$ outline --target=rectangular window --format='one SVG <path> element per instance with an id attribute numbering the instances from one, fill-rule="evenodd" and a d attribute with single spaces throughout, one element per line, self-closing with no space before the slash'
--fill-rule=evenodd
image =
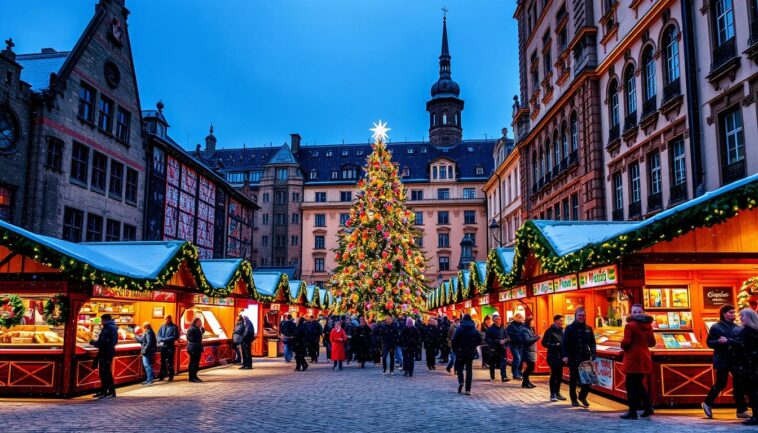
<path id="1" fill-rule="evenodd" d="M 63 233 L 63 239 L 72 242 L 82 242 L 82 231 L 84 216 L 83 211 L 65 206 L 64 210 Z"/>
<path id="2" fill-rule="evenodd" d="M 623 210 L 623 183 L 622 174 L 619 172 L 614 174 L 613 179 L 613 184 L 614 188 L 613 192 L 614 204 L 614 210 Z"/>
<path id="3" fill-rule="evenodd" d="M 123 187 L 124 165 L 121 163 L 111 159 L 111 168 L 109 188 L 109 196 L 115 199 L 121 199 L 123 194 Z"/>
<path id="4" fill-rule="evenodd" d="M 423 212 L 421 211 L 416 211 L 414 214 L 414 224 L 417 225 L 423 225 L 424 221 L 423 216 Z"/>
<path id="5" fill-rule="evenodd" d="M 280 181 L 282 181 L 287 180 L 288 172 L 289 171 L 285 168 L 278 168 L 276 172 L 276 179 Z"/>
<path id="6" fill-rule="evenodd" d="M 340 194 L 340 201 L 343 202 L 351 202 L 352 200 L 352 192 L 350 191 L 341 191 Z"/>
<path id="7" fill-rule="evenodd" d="M 103 217 L 98 215 L 92 214 L 88 214 L 87 217 L 86 242 L 101 242 L 103 238 Z"/>
<path id="8" fill-rule="evenodd" d="M 450 198 L 450 192 L 448 188 L 439 188 L 437 191 L 437 195 L 439 200 L 446 200 Z"/>
<path id="9" fill-rule="evenodd" d="M 130 119 L 130 113 L 120 106 L 117 111 L 116 120 L 116 127 L 115 134 L 117 139 L 125 143 L 129 141 Z"/>
<path id="10" fill-rule="evenodd" d="M 476 199 L 477 197 L 475 188 L 464 188 L 463 191 L 463 198 L 466 199 Z"/>
<path id="11" fill-rule="evenodd" d="M 435 166 L 432 168 L 433 178 L 434 180 L 438 179 L 438 168 L 439 167 Z"/>
<path id="12" fill-rule="evenodd" d="M 62 167 L 62 162 L 63 148 L 64 144 L 62 140 L 56 139 L 58 138 L 48 137 L 48 142 L 46 160 L 46 165 L 47 167 L 57 171 L 61 171 Z"/>
<path id="13" fill-rule="evenodd" d="M 716 38 L 717 46 L 721 46 L 733 38 L 735 33 L 734 28 L 733 0 L 715 0 Z"/>
<path id="14" fill-rule="evenodd" d="M 357 173 L 356 169 L 351 167 L 352 168 L 343 168 L 342 171 L 342 178 L 345 179 L 355 179 Z"/>
<path id="15" fill-rule="evenodd" d="M 226 178 L 229 183 L 244 183 L 246 174 L 246 172 L 229 172 L 226 174 Z"/>
<path id="16" fill-rule="evenodd" d="M 109 219 L 107 220 L 106 237 L 106 241 L 110 242 L 121 241 L 121 223 L 118 221 Z"/>
<path id="17" fill-rule="evenodd" d="M 291 246 L 298 246 L 299 242 L 299 237 L 294 235 L 292 236 L 291 237 Z"/>
<path id="18" fill-rule="evenodd" d="M 287 223 L 286 214 L 282 213 L 276 213 L 275 216 L 275 224 L 278 225 L 286 225 Z"/>
<path id="19" fill-rule="evenodd" d="M 113 113 L 114 104 L 112 100 L 102 95 L 101 94 L 99 106 L 98 128 L 102 131 L 110 133 L 112 129 Z"/>
<path id="20" fill-rule="evenodd" d="M 578 221 L 580 219 L 579 216 L 579 201 L 578 194 L 572 194 L 571 197 L 571 204 L 572 220 Z"/>
<path id="21" fill-rule="evenodd" d="M 662 179 L 661 176 L 660 153 L 657 150 L 648 155 L 648 166 L 649 188 L 649 195 L 661 194 Z"/>
<path id="22" fill-rule="evenodd" d="M 324 266 L 324 258 L 315 258 L 314 261 L 314 271 L 317 272 L 323 272 L 325 271 Z"/>
<path id="23" fill-rule="evenodd" d="M 94 122 L 94 107 L 95 89 L 87 84 L 83 82 L 80 84 L 79 97 L 78 117 L 90 123 Z"/>
<path id="24" fill-rule="evenodd" d="M 438 211 L 438 225 L 448 225 L 449 223 L 449 212 L 447 211 Z"/>
<path id="25" fill-rule="evenodd" d="M 556 203 L 553 208 L 555 220 L 560 220 L 561 218 L 560 206 L 560 202 Z"/>
<path id="26" fill-rule="evenodd" d="M 318 202 L 326 202 L 327 200 L 326 196 L 326 192 L 316 192 L 315 195 L 315 201 Z"/>
<path id="27" fill-rule="evenodd" d="M 136 241 L 136 227 L 132 225 L 127 224 L 123 224 L 123 240 L 126 241 Z"/>
<path id="28" fill-rule="evenodd" d="M 253 171 L 249 173 L 249 179 L 250 183 L 259 183 L 262 175 L 262 172 L 258 171 Z"/>
<path id="29" fill-rule="evenodd" d="M 262 224 L 264 225 L 268 225 L 269 223 L 269 214 L 265 213 L 263 214 L 262 215 Z"/>
<path id="30" fill-rule="evenodd" d="M 296 203 L 300 202 L 300 193 L 298 192 L 293 192 L 292 195 L 292 202 Z"/>
<path id="31" fill-rule="evenodd" d="M 275 247 L 279 247 L 279 248 L 287 246 L 286 245 L 286 236 L 282 235 L 276 235 L 274 239 L 275 243 Z M 274 259 L 279 259 L 278 257 Z"/>
<path id="32" fill-rule="evenodd" d="M 315 222 L 314 226 L 317 227 L 325 227 L 326 223 L 325 214 L 315 214 Z"/>
<path id="33" fill-rule="evenodd" d="M 299 224 L 299 217 L 300 217 L 299 213 L 293 213 L 291 217 L 292 224 Z"/>
<path id="34" fill-rule="evenodd" d="M 676 186 L 685 184 L 686 180 L 686 167 L 684 141 L 681 138 L 671 143 L 670 147 L 671 159 L 672 163 L 673 183 Z"/>
<path id="35" fill-rule="evenodd" d="M 137 200 L 138 186 L 138 173 L 136 170 L 126 167 L 126 175 L 125 198 L 126 202 L 133 204 L 136 204 Z"/>
<path id="36" fill-rule="evenodd" d="M 424 196 L 423 194 L 423 190 L 411 190 L 411 200 L 423 200 Z"/>
<path id="37" fill-rule="evenodd" d="M 567 221 L 571 219 L 570 214 L 571 211 L 569 207 L 569 199 L 567 198 L 562 201 L 562 219 Z"/>
<path id="38" fill-rule="evenodd" d="M 745 146 L 741 110 L 737 107 L 722 115 L 722 133 L 725 150 L 724 152 L 726 165 L 731 165 L 739 162 L 745 159 Z"/>
<path id="39" fill-rule="evenodd" d="M 441 248 L 448 248 L 450 247 L 449 234 L 445 233 L 439 233 L 438 236 L 438 247 Z"/>
<path id="40" fill-rule="evenodd" d="M 262 194 L 262 199 L 263 203 L 268 203 L 270 200 L 270 193 L 266 193 L 268 192 Z"/>
<path id="41" fill-rule="evenodd" d="M 641 202 L 641 193 L 640 174 L 639 163 L 635 162 L 629 165 L 629 171 L 630 193 L 630 201 L 632 204 Z"/>
<path id="42" fill-rule="evenodd" d="M 87 178 L 89 161 L 89 148 L 81 143 L 74 142 L 72 149 L 71 167 L 70 178 L 72 182 L 82 184 L 86 186 L 87 182 Z"/>
<path id="43" fill-rule="evenodd" d="M 465 210 L 464 213 L 464 224 L 476 224 L 476 212 L 472 210 Z"/>
<path id="44" fill-rule="evenodd" d="M 287 192 L 285 191 L 277 191 L 275 194 L 275 202 L 278 204 L 282 204 L 286 203 L 287 196 Z"/>
<path id="45" fill-rule="evenodd" d="M 340 213 L 340 226 L 343 227 L 345 226 L 346 222 L 349 218 L 350 217 L 349 213 Z"/>
<path id="46" fill-rule="evenodd" d="M 267 247 L 268 246 L 268 242 L 269 238 L 268 235 L 263 235 L 261 239 L 261 244 L 263 247 Z"/>
<path id="47" fill-rule="evenodd" d="M 552 220 L 553 218 L 553 210 L 552 208 L 548 208 L 546 214 L 547 221 L 548 220 Z"/>
<path id="48" fill-rule="evenodd" d="M 419 247 L 423 247 L 423 237 L 421 236 L 415 236 L 414 239 L 414 244 Z"/>
<path id="49" fill-rule="evenodd" d="M 445 256 L 440 256 L 439 259 L 439 270 L 442 271 L 448 271 L 449 269 L 449 257 Z"/>
<path id="50" fill-rule="evenodd" d="M 325 241 L 324 236 L 320 235 L 316 235 L 314 241 L 314 248 L 317 249 L 324 249 L 325 247 Z"/>
<path id="51" fill-rule="evenodd" d="M 107 166 L 108 160 L 107 156 L 97 151 L 92 151 L 92 163 L 91 180 L 90 185 L 92 190 L 104 193 L 106 186 Z"/>
<path id="52" fill-rule="evenodd" d="M 332 170 L 331 173 L 331 180 L 335 180 L 339 179 L 339 171 L 337 170 Z"/>

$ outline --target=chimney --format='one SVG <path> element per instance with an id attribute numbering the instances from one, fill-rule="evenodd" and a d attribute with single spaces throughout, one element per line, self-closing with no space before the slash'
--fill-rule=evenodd
<path id="1" fill-rule="evenodd" d="M 291 151 L 293 154 L 297 154 L 299 152 L 300 148 L 301 140 L 301 136 L 297 133 L 292 133 L 291 136 Z"/>
<path id="2" fill-rule="evenodd" d="M 205 139 L 206 146 L 205 147 L 205 151 L 211 153 L 215 152 L 217 140 L 213 133 L 214 129 L 211 123 L 209 134 Z"/>

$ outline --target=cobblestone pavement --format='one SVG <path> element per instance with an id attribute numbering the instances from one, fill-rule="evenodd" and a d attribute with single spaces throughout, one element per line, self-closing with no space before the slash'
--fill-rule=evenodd
<path id="1" fill-rule="evenodd" d="M 68 400 L 0 400 L 0 425 L 3 431 L 56 432 L 104 431 L 111 432 L 269 432 L 350 432 L 463 431 L 490 432 L 499 431 L 562 432 L 589 430 L 598 432 L 641 431 L 689 432 L 704 429 L 711 431 L 751 431 L 736 420 L 732 409 L 716 409 L 716 419 L 706 420 L 699 410 L 660 410 L 649 420 L 625 421 L 618 418 L 624 406 L 592 394 L 589 409 L 572 408 L 566 403 L 550 403 L 546 398 L 546 377 L 535 377 L 538 388 L 527 390 L 514 383 L 489 383 L 487 371 L 476 369 L 472 397 L 456 394 L 456 380 L 442 368 L 429 372 L 423 363 L 418 362 L 415 377 L 383 376 L 380 368 L 370 365 L 363 371 L 352 365 L 341 371 L 332 371 L 331 364 L 314 364 L 304 373 L 293 373 L 294 364 L 286 364 L 280 359 L 256 359 L 253 371 L 240 370 L 234 366 L 220 367 L 200 372 L 205 383 L 191 384 L 183 374 L 173 384 L 163 383 L 147 387 L 135 385 L 118 389 L 119 398 L 96 401 L 87 396 Z"/>

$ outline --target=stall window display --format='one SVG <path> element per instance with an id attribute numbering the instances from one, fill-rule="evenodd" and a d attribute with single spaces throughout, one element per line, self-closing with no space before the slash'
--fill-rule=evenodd
<path id="1" fill-rule="evenodd" d="M 101 318 L 103 314 L 110 314 L 118 327 L 118 343 L 130 343 L 135 342 L 135 329 L 137 325 L 135 306 L 134 302 L 124 302 L 108 300 L 94 300 L 84 304 L 80 310 L 78 320 L 77 343 L 88 343 L 90 339 L 96 338 L 98 336 L 102 326 L 102 320 Z"/>
<path id="2" fill-rule="evenodd" d="M 228 339 L 231 334 L 222 323 L 220 308 L 229 308 L 228 314 L 230 318 L 233 313 L 233 309 L 228 307 L 198 306 L 185 310 L 180 321 L 180 330 L 184 336 L 195 318 L 200 318 L 202 327 L 204 330 L 203 339 Z"/>
<path id="3" fill-rule="evenodd" d="M 20 323 L 5 327 L 0 326 L 0 348 L 22 348 L 26 347 L 35 348 L 61 348 L 64 341 L 63 325 L 54 327 L 47 324 L 44 315 L 44 304 L 50 299 L 49 295 L 23 295 L 18 297 L 21 301 L 23 313 L 18 321 Z"/>

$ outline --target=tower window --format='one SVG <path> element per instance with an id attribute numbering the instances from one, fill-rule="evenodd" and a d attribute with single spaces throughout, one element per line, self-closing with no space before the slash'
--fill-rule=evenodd
<path id="1" fill-rule="evenodd" d="M 448 114 L 445 110 L 442 115 L 442 124 L 445 125 L 448 123 L 447 116 L 448 118 Z"/>

